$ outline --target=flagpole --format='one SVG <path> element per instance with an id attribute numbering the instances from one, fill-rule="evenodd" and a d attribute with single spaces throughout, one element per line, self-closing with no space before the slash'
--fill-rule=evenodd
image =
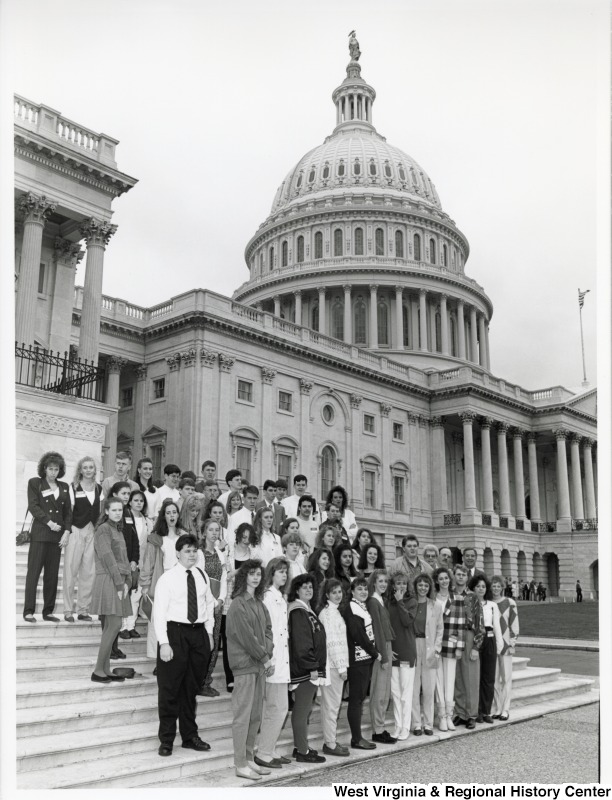
<path id="1" fill-rule="evenodd" d="M 584 348 L 583 327 L 582 320 L 582 306 L 579 310 L 580 318 L 581 345 L 582 351 L 583 373 L 583 385 L 586 385 L 587 381 L 586 372 L 585 353 Z"/>

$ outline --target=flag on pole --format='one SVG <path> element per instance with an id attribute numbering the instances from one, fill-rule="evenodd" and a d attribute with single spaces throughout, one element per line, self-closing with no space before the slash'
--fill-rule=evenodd
<path id="1" fill-rule="evenodd" d="M 578 289 L 579 308 L 582 309 L 584 305 L 584 303 L 585 295 L 591 290 L 586 290 L 582 292 Z"/>

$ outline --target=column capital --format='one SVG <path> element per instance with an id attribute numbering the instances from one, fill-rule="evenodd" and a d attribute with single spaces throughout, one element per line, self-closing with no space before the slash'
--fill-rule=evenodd
<path id="1" fill-rule="evenodd" d="M 370 284 L 369 287 L 371 293 L 376 293 L 379 286 L 378 284 Z"/>
<path id="2" fill-rule="evenodd" d="M 352 285 L 348 284 L 344 284 L 343 287 L 342 287 L 345 293 L 346 294 L 351 292 L 352 290 Z"/>
<path id="3" fill-rule="evenodd" d="M 319 295 L 324 294 L 326 293 L 326 289 L 327 287 L 323 285 L 319 285 L 318 287 L 317 285 L 317 290 L 319 294 Z"/>
<path id="4" fill-rule="evenodd" d="M 394 288 L 396 293 L 398 294 L 402 294 L 403 292 L 403 286 L 399 285 L 395 285 Z"/>
<path id="5" fill-rule="evenodd" d="M 557 441 L 563 440 L 567 439 L 569 435 L 569 430 L 562 428 L 558 428 L 553 430 L 553 434 Z"/>
<path id="6" fill-rule="evenodd" d="M 265 384 L 272 384 L 273 380 L 277 373 L 275 369 L 265 366 L 261 367 L 262 382 Z"/>
<path id="7" fill-rule="evenodd" d="M 568 437 L 569 441 L 573 443 L 574 442 L 578 444 L 579 445 L 583 438 L 581 435 L 576 432 L 569 432 Z"/>
<path id="8" fill-rule="evenodd" d="M 418 422 L 419 426 L 424 428 L 433 427 L 444 428 L 444 417 L 435 417 L 430 419 L 426 414 L 418 414 Z M 434 424 L 434 420 L 440 420 L 440 424 Z"/>
<path id="9" fill-rule="evenodd" d="M 437 428 L 444 428 L 445 416 L 432 416 L 429 422 L 432 428 L 436 429 Z M 427 419 L 427 418 L 420 415 L 420 420 Z"/>
<path id="10" fill-rule="evenodd" d="M 234 358 L 223 353 L 219 353 L 218 360 L 219 358 L 219 369 L 223 372 L 230 373 L 235 362 Z"/>
<path id="11" fill-rule="evenodd" d="M 147 364 L 143 363 L 136 366 L 135 370 L 137 378 L 137 381 L 142 381 L 146 380 L 148 368 Z"/>
<path id="12" fill-rule="evenodd" d="M 166 361 L 170 372 L 178 370 L 180 365 L 180 361 L 181 357 L 178 352 L 166 358 Z"/>
<path id="13" fill-rule="evenodd" d="M 54 258 L 56 262 L 63 261 L 71 266 L 75 266 L 79 264 L 86 252 L 81 248 L 80 243 L 74 243 L 57 235 L 54 242 Z"/>
<path id="14" fill-rule="evenodd" d="M 193 347 L 180 353 L 181 362 L 185 367 L 194 366 L 197 356 L 197 350 Z"/>
<path id="15" fill-rule="evenodd" d="M 359 408 L 362 402 L 363 398 L 361 395 L 355 394 L 354 393 L 350 395 L 350 399 L 351 407 L 355 409 Z"/>
<path id="16" fill-rule="evenodd" d="M 427 290 L 423 288 L 420 288 L 419 290 L 419 294 L 421 297 L 425 297 L 427 294 Z"/>
<path id="17" fill-rule="evenodd" d="M 293 291 L 294 296 L 297 297 L 301 297 L 303 292 L 302 291 L 301 289 L 297 289 Z"/>
<path id="18" fill-rule="evenodd" d="M 101 246 L 105 248 L 109 241 L 116 231 L 118 226 L 106 221 L 101 221 L 92 217 L 82 220 L 79 226 L 79 230 L 81 234 L 86 241 L 87 246 L 94 245 Z"/>
<path id="19" fill-rule="evenodd" d="M 596 441 L 588 437 L 583 437 L 582 442 L 584 450 L 585 449 L 590 449 L 594 446 L 595 442 Z"/>
<path id="20" fill-rule="evenodd" d="M 526 436 L 528 443 L 533 443 L 534 445 L 537 441 L 538 437 L 538 432 L 528 431 L 526 435 Z"/>
<path id="21" fill-rule="evenodd" d="M 509 426 L 508 423 L 502 422 L 497 422 L 496 427 L 498 435 L 499 434 L 503 434 L 505 438 L 509 430 Z"/>
<path id="22" fill-rule="evenodd" d="M 495 420 L 490 417 L 481 417 L 479 422 L 481 429 L 486 429 L 490 430 L 495 424 Z"/>
<path id="23" fill-rule="evenodd" d="M 444 301 L 445 302 L 448 300 L 449 296 L 447 293 L 443 292 L 441 293 L 440 294 L 440 301 Z"/>
<path id="24" fill-rule="evenodd" d="M 273 297 L 274 302 L 280 302 L 281 298 L 281 295 L 277 294 L 276 293 Z"/>
<path id="25" fill-rule="evenodd" d="M 467 424 L 471 425 L 476 420 L 478 415 L 472 411 L 466 411 L 459 413 L 459 416 L 463 423 L 463 424 Z"/>
<path id="26" fill-rule="evenodd" d="M 409 411 L 407 413 L 408 419 L 410 424 L 416 424 L 418 421 L 418 417 L 419 415 L 413 412 Z"/>
<path id="27" fill-rule="evenodd" d="M 212 367 L 217 358 L 217 354 L 204 348 L 201 348 L 200 353 L 200 361 L 201 365 L 208 367 Z"/>
<path id="28" fill-rule="evenodd" d="M 511 434 L 513 439 L 518 439 L 522 441 L 526 433 L 525 430 L 518 427 L 513 427 L 511 430 Z"/>
<path id="29" fill-rule="evenodd" d="M 464 306 L 464 302 L 462 299 L 458 299 L 457 302 L 457 306 L 458 310 L 460 308 L 463 312 Z"/>
<path id="30" fill-rule="evenodd" d="M 128 363 L 127 360 L 121 357 L 111 356 L 106 363 L 106 369 L 109 374 L 120 374 L 123 367 Z"/>
<path id="31" fill-rule="evenodd" d="M 383 417 L 388 417 L 392 409 L 391 405 L 387 403 L 381 402 L 380 405 L 380 410 Z"/>
<path id="32" fill-rule="evenodd" d="M 303 395 L 309 395 L 313 387 L 313 383 L 303 378 L 300 378 L 300 393 Z"/>
<path id="33" fill-rule="evenodd" d="M 43 225 L 48 215 L 56 210 L 56 203 L 51 201 L 44 195 L 40 196 L 29 192 L 20 198 L 19 203 L 19 210 L 24 217 L 24 223 L 33 222 Z"/>

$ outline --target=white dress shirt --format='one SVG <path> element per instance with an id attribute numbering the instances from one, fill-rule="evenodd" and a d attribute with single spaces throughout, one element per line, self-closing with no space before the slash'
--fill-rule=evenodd
<path id="1" fill-rule="evenodd" d="M 178 489 L 173 489 L 164 484 L 163 486 L 157 489 L 151 500 L 146 499 L 148 503 L 155 503 L 154 512 L 153 516 L 157 517 L 159 513 L 164 500 L 171 499 L 178 503 L 180 497 L 180 493 Z"/>
<path id="2" fill-rule="evenodd" d="M 155 588 L 155 601 L 153 605 L 153 619 L 156 636 L 160 645 L 168 644 L 167 621 L 189 623 L 188 613 L 187 569 L 178 563 L 160 577 Z M 208 581 L 195 565 L 191 570 L 195 582 L 198 605 L 198 612 L 197 623 L 204 623 L 207 632 L 212 636 L 214 625 L 214 613 L 215 601 Z"/>
<path id="3" fill-rule="evenodd" d="M 271 532 L 264 531 L 262 534 L 261 542 L 256 546 L 251 548 L 251 558 L 262 560 L 262 566 L 265 568 L 271 559 L 284 556 L 280 536 Z"/>
<path id="4" fill-rule="evenodd" d="M 285 508 L 287 518 L 293 517 L 297 517 L 297 508 L 300 497 L 295 494 L 284 498 L 281 502 L 281 505 Z"/>

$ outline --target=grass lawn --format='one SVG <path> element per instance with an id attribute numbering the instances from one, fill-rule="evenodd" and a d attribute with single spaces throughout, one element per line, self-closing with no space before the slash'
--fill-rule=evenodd
<path id="1" fill-rule="evenodd" d="M 544 603 L 519 603 L 518 607 L 520 630 L 520 634 L 528 636 L 537 636 L 544 637 L 595 640 L 599 640 L 598 617 L 598 603 L 593 602 L 585 603 Z"/>

